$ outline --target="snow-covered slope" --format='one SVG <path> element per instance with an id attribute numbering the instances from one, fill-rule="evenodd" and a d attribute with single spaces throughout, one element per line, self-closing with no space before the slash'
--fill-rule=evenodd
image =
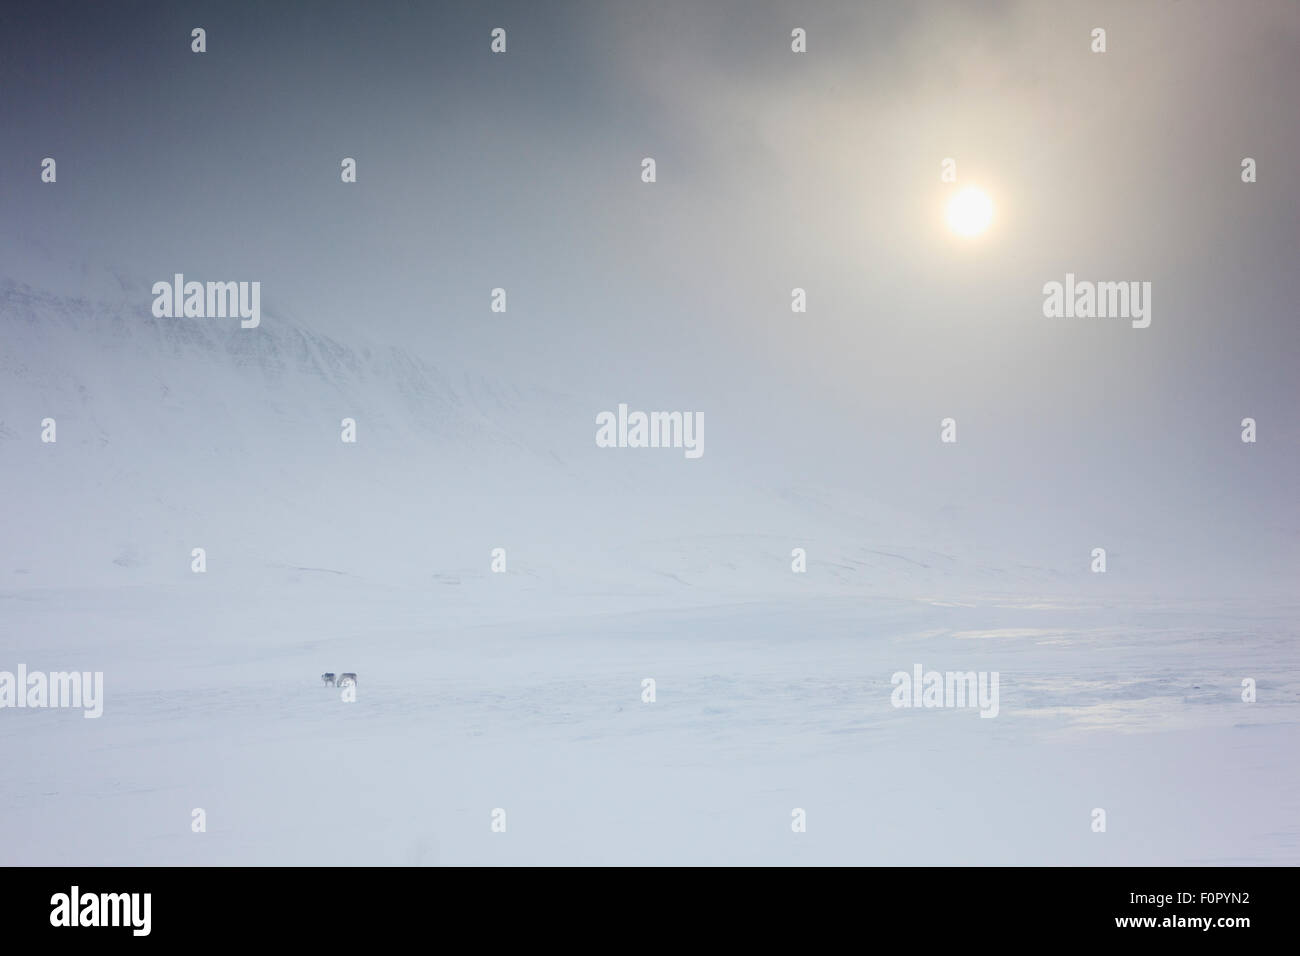
<path id="1" fill-rule="evenodd" d="M 861 496 L 811 486 L 785 487 L 746 467 L 744 454 L 715 452 L 689 461 L 677 450 L 599 449 L 593 442 L 595 414 L 618 401 L 565 388 L 535 372 L 529 381 L 376 338 L 361 327 L 344 342 L 290 316 L 267 311 L 259 328 L 243 330 L 235 320 L 155 318 L 146 283 L 91 269 L 71 270 L 87 293 L 61 294 L 12 278 L 0 279 L 0 462 L 7 480 L 0 527 L 7 544 L 0 573 L 13 586 L 78 586 L 179 582 L 189 577 L 192 548 L 207 549 L 210 577 L 242 586 L 306 567 L 352 576 L 383 586 L 406 585 L 463 593 L 484 585 L 491 549 L 502 546 L 520 585 L 556 596 L 654 594 L 688 603 L 779 593 L 937 594 L 1037 592 L 1061 586 L 1062 576 L 1011 560 Z M 791 551 L 805 548 L 813 574 L 792 574 Z M 356 421 L 356 444 L 341 441 L 342 420 Z M 42 421 L 56 421 L 57 443 L 42 443 Z"/>

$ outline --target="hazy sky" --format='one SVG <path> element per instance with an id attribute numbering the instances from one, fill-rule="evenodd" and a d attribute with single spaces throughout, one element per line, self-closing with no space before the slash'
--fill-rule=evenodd
<path id="1" fill-rule="evenodd" d="M 105 263 L 148 283 L 180 271 L 196 279 L 260 279 L 265 307 L 342 337 L 357 329 L 448 361 L 471 357 L 512 375 L 646 406 L 707 409 L 711 441 L 774 478 L 835 481 L 936 514 L 958 514 L 994 536 L 1013 522 L 1120 528 L 1142 523 L 1169 546 L 1230 548 L 1233 561 L 1257 547 L 1293 562 L 1300 533 L 1295 494 L 1299 336 L 1293 290 L 1299 243 L 1300 6 L 1293 2 L 1216 2 L 565 2 L 510 4 L 306 3 L 38 4 L 0 12 L 0 213 L 4 232 L 59 256 Z M 1070 272 L 1086 280 L 1152 282 L 1152 326 L 1135 330 L 1123 319 L 1045 319 L 1042 286 Z M 940 160 L 957 160 L 958 186 L 979 184 L 996 204 L 989 234 L 959 241 L 944 226 Z M 959 445 L 939 444 L 939 420 L 957 418 Z M 489 291 L 508 289 L 508 316 L 488 312 Z M 357 158 L 359 183 L 339 183 L 342 157 Z M 1240 443 L 1240 420 L 1259 420 L 1258 445 Z M 58 159 L 58 184 L 38 181 L 44 156 Z M 489 52 L 490 29 L 508 30 L 508 53 Z M 807 289 L 809 312 L 791 314 L 790 289 Z M 1241 158 L 1257 159 L 1259 182 L 1241 183 Z M 208 52 L 190 52 L 190 29 L 206 28 Z M 808 53 L 790 52 L 792 28 L 807 29 Z M 639 181 L 644 156 L 657 159 L 657 183 Z M 1092 28 L 1107 29 L 1107 53 L 1090 52 Z"/>

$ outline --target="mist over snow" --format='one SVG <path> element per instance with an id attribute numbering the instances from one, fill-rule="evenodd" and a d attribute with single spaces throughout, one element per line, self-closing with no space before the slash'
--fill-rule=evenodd
<path id="1" fill-rule="evenodd" d="M 1102 540 L 1052 538 L 1034 525 L 1036 503 L 1027 501 L 1009 517 L 1005 491 L 983 495 L 978 463 L 936 440 L 929 458 L 878 462 L 850 481 L 842 464 L 819 474 L 796 454 L 772 454 L 785 436 L 811 457 L 810 434 L 823 436 L 822 453 L 834 461 L 844 423 L 824 416 L 791 423 L 800 409 L 779 411 L 784 395 L 769 396 L 772 411 L 724 388 L 693 393 L 705 425 L 701 457 L 689 461 L 680 449 L 608 449 L 595 446 L 596 414 L 626 403 L 646 411 L 675 408 L 637 385 L 606 391 L 547 377 L 545 369 L 497 363 L 403 343 L 359 322 L 341 334 L 325 334 L 292 313 L 266 309 L 260 328 L 241 330 L 237 319 L 154 317 L 148 281 L 87 263 L 61 263 L 19 245 L 27 254 L 20 273 L 12 256 L 0 281 L 0 314 L 6 348 L 0 359 L 0 441 L 8 491 L 0 508 L 8 580 L 18 588 L 192 583 L 188 554 L 203 546 L 213 562 L 205 586 L 273 584 L 304 574 L 335 574 L 375 585 L 424 588 L 453 601 L 487 586 L 489 550 L 506 547 L 512 569 L 545 600 L 609 593 L 653 594 L 659 606 L 764 597 L 833 594 L 908 598 L 1190 596 L 1214 593 L 1286 593 L 1274 578 L 1284 567 L 1248 578 L 1222 561 L 1223 539 L 1200 539 L 1205 553 L 1180 555 L 1168 542 L 1122 526 Z M 949 498 L 932 503 L 884 500 L 897 478 L 880 474 L 897 466 L 907 473 L 928 467 L 951 474 Z M 1106 578 L 1088 573 L 1088 554 L 1102 542 L 1124 571 Z M 816 574 L 791 574 L 793 548 L 805 548 Z M 40 422 L 56 420 L 58 442 L 42 445 Z M 357 443 L 341 442 L 341 422 L 357 421 Z M 1281 547 L 1292 537 L 1283 524 L 1276 529 Z"/>
<path id="2" fill-rule="evenodd" d="M 0 804 L 0 865 L 1289 864 L 1300 862 L 1300 517 L 1294 269 L 1300 238 L 1295 111 L 1300 23 L 1293 0 L 1253 3 L 822 2 L 796 10 L 778 0 L 466 4 L 50 3 L 7 11 L 0 39 Z M 177 275 L 205 283 L 258 283 L 259 319 L 158 316 L 153 288 Z M 602 447 L 599 428 L 625 409 L 702 423 L 698 447 Z M 77 674 L 102 691 L 93 708 L 13 698 L 17 674 Z M 1075 283 L 1142 289 L 1142 318 L 1074 305 Z M 1111 48 L 1089 49 L 1100 16 Z M 488 46 L 500 16 L 509 52 Z M 944 216 L 969 186 L 971 208 Z"/>

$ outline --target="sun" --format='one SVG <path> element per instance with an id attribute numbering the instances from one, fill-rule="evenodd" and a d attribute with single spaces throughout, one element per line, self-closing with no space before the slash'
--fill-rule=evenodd
<path id="1" fill-rule="evenodd" d="M 992 221 L 993 207 L 991 199 L 980 189 L 973 187 L 967 187 L 958 192 L 948 203 L 947 216 L 949 227 L 957 234 L 966 237 L 974 237 L 984 232 Z"/>

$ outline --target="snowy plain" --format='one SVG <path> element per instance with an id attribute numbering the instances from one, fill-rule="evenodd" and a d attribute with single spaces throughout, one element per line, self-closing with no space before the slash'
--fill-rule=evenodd
<path id="1" fill-rule="evenodd" d="M 795 601 L 535 617 L 521 600 L 514 621 L 446 611 L 432 596 L 356 593 L 304 575 L 262 595 L 198 594 L 181 589 L 4 595 L 7 648 L 19 634 L 41 634 L 40 660 L 51 669 L 73 665 L 105 669 L 107 704 L 97 721 L 73 711 L 10 711 L 3 729 L 5 862 L 29 864 L 636 864 L 1293 864 L 1300 853 L 1300 796 L 1295 769 L 1298 675 L 1289 660 L 1287 620 L 1166 610 L 908 606 L 905 602 Z M 972 710 L 910 710 L 891 707 L 889 675 L 914 663 L 1001 673 L 1001 712 L 989 721 Z M 314 680 L 323 662 L 361 675 L 355 704 Z M 1240 674 L 1260 674 L 1258 703 L 1239 701 Z M 1108 832 L 1090 832 L 1092 808 L 1107 808 Z M 194 807 L 207 811 L 208 832 L 189 832 Z M 790 831 L 792 808 L 808 812 L 807 833 Z M 489 831 L 494 808 L 507 810 L 507 833 Z M 657 701 L 641 703 L 641 679 L 657 680 Z"/>

